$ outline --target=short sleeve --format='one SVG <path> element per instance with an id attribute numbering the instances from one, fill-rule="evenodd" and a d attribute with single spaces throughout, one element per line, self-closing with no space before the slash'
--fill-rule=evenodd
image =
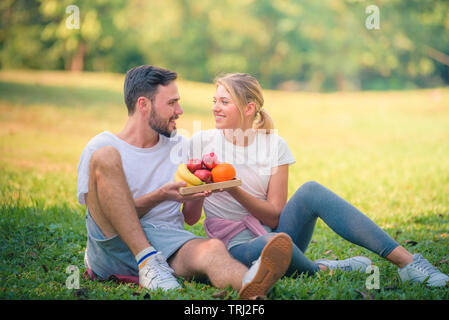
<path id="1" fill-rule="evenodd" d="M 276 162 L 272 164 L 272 167 L 280 166 L 286 164 L 291 165 L 295 163 L 296 161 L 286 142 L 282 137 L 278 136 L 278 140 L 277 145 L 278 145 L 277 152 L 277 164 Z"/>
<path id="2" fill-rule="evenodd" d="M 105 146 L 110 145 L 114 146 L 114 142 L 112 136 L 113 135 L 106 131 L 99 134 L 90 140 L 87 144 L 81 155 L 78 165 L 77 174 L 77 199 L 80 204 L 85 204 L 85 199 L 84 194 L 88 193 L 89 175 L 89 170 L 90 160 L 93 153 L 98 149 Z"/>
<path id="3" fill-rule="evenodd" d="M 87 147 L 82 152 L 78 166 L 77 175 L 78 173 L 77 180 L 77 199 L 80 204 L 85 204 L 85 199 L 84 194 L 88 193 L 89 173 L 89 167 L 90 159 L 92 155 L 93 151 L 91 148 Z"/>

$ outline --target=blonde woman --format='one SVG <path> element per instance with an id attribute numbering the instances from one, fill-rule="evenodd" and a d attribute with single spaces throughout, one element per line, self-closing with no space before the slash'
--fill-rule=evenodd
<path id="1" fill-rule="evenodd" d="M 400 245 L 363 213 L 346 201 L 317 182 L 308 182 L 301 186 L 287 202 L 288 184 L 288 168 L 295 160 L 284 139 L 272 132 L 274 125 L 270 115 L 263 109 L 264 101 L 261 87 L 255 78 L 247 74 L 236 73 L 217 78 L 212 110 L 215 118 L 216 129 L 199 132 L 192 137 L 189 156 L 198 158 L 207 153 L 214 152 L 220 161 L 232 163 L 236 170 L 236 176 L 242 180 L 242 185 L 222 192 L 217 192 L 204 199 L 203 205 L 206 217 L 204 227 L 208 237 L 221 239 L 226 245 L 233 257 L 248 266 L 258 259 L 265 245 L 272 237 L 281 232 L 288 234 L 294 242 L 291 262 L 286 275 L 306 273 L 312 275 L 319 270 L 338 269 L 364 272 L 371 262 L 368 258 L 359 256 L 337 261 L 322 259 L 313 261 L 306 257 L 305 253 L 312 236 L 317 219 L 321 218 L 332 230 L 348 241 L 368 249 L 398 266 L 398 271 L 402 281 L 424 282 L 427 278 L 428 286 L 444 286 L 449 280 L 448 276 L 440 272 L 420 254 L 413 255 Z M 201 215 L 199 205 L 195 210 L 185 209 L 184 213 L 186 222 L 192 225 L 198 221 Z"/>

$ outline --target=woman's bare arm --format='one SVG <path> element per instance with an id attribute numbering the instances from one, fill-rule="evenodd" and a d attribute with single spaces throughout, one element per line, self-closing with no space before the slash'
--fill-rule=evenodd
<path id="1" fill-rule="evenodd" d="M 280 215 L 287 201 L 288 189 L 288 165 L 281 165 L 274 170 L 270 178 L 268 190 L 267 200 L 261 200 L 251 195 L 239 187 L 237 187 L 226 190 L 229 193 L 249 212 L 255 217 L 259 219 L 262 223 L 274 229 L 278 224 Z"/>

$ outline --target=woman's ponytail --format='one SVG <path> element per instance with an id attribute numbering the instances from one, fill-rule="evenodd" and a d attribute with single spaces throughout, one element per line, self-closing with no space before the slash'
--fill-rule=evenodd
<path id="1" fill-rule="evenodd" d="M 274 123 L 269 113 L 262 108 L 260 108 L 260 109 L 256 111 L 255 120 L 254 118 L 253 125 L 253 129 L 260 130 L 266 130 L 266 134 L 270 133 L 270 130 L 274 129 Z"/>

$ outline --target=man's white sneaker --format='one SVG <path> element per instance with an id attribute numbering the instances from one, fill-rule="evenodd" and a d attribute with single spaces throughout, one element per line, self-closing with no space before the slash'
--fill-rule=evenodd
<path id="1" fill-rule="evenodd" d="M 141 286 L 151 290 L 154 290 L 160 288 L 165 291 L 165 290 L 176 289 L 181 287 L 174 276 L 173 277 L 174 270 L 170 268 L 166 260 L 160 252 L 158 252 L 152 256 L 147 263 L 139 270 L 139 283 Z"/>
<path id="2" fill-rule="evenodd" d="M 292 240 L 286 233 L 279 233 L 268 241 L 263 250 L 260 257 L 256 260 L 243 277 L 241 290 L 239 292 L 239 299 L 248 299 L 252 297 L 267 295 L 266 293 L 275 283 L 278 279 L 282 277 L 287 270 L 291 260 L 292 254 Z"/>
<path id="3" fill-rule="evenodd" d="M 409 263 L 409 264 L 402 268 L 398 268 L 398 272 L 402 282 L 409 281 L 419 283 L 425 283 L 431 287 L 439 287 L 446 286 L 449 282 L 449 276 L 442 273 L 434 266 L 429 263 L 421 254 L 413 254 L 413 262 Z"/>
<path id="4" fill-rule="evenodd" d="M 343 260 L 338 260 L 320 259 L 313 262 L 326 266 L 328 270 L 339 269 L 345 271 L 354 271 L 365 272 L 367 267 L 372 264 L 371 260 L 366 257 L 360 256 L 356 256 Z"/>

